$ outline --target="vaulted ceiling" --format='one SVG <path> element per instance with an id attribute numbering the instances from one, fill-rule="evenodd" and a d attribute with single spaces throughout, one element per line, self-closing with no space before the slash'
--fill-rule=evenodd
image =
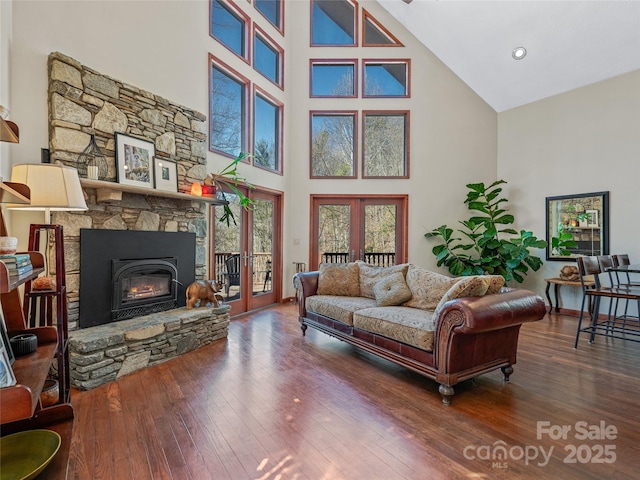
<path id="1" fill-rule="evenodd" d="M 381 5 L 412 33 L 494 109 L 500 112 L 609 78 L 640 69 L 640 0 L 547 1 L 520 0 L 508 1 L 408 0 L 377 0 Z M 526 47 L 527 53 L 523 59 L 517 61 L 511 56 L 515 47 Z"/>

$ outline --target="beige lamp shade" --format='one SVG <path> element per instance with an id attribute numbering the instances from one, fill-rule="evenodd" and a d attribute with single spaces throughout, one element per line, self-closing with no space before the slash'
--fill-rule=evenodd
<path id="1" fill-rule="evenodd" d="M 19 164 L 13 166 L 12 171 L 11 181 L 28 185 L 31 195 L 30 204 L 8 204 L 6 208 L 13 209 L 55 211 L 78 211 L 87 210 L 86 204 L 76 168 L 53 164 L 40 164 Z"/>

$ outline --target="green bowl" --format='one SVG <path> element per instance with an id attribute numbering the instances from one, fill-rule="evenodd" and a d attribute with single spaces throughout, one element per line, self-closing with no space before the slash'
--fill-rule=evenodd
<path id="1" fill-rule="evenodd" d="M 36 429 L 9 435 L 0 439 L 0 480 L 30 480 L 37 476 L 51 461 L 59 449 L 61 442 L 61 436 L 53 431 L 42 429 Z"/>

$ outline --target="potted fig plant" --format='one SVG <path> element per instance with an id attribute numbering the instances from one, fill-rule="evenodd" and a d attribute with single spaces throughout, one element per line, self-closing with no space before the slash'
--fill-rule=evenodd
<path id="1" fill-rule="evenodd" d="M 482 274 L 493 274 L 502 275 L 506 281 L 515 280 L 521 284 L 529 270 L 537 271 L 542 264 L 542 260 L 530 252 L 531 248 L 546 248 L 547 242 L 536 238 L 532 232 L 524 230 L 517 231 L 507 226 L 514 223 L 514 216 L 508 213 L 505 206 L 507 199 L 500 196 L 502 189 L 500 185 L 505 184 L 505 180 L 498 180 L 487 186 L 483 183 L 468 184 L 469 191 L 465 201 L 470 211 L 478 212 L 467 220 L 458 222 L 464 227 L 456 231 L 462 236 L 455 234 L 453 229 L 443 225 L 425 234 L 425 238 L 439 238 L 441 243 L 433 247 L 432 251 L 437 259 L 437 265 L 447 267 L 452 275 L 459 276 Z"/>

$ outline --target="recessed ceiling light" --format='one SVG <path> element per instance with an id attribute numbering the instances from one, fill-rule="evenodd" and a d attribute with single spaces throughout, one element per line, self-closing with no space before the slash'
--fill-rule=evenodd
<path id="1" fill-rule="evenodd" d="M 522 59 L 526 56 L 527 52 L 525 48 L 523 47 L 516 47 L 512 52 L 512 57 L 517 60 L 521 60 Z"/>

